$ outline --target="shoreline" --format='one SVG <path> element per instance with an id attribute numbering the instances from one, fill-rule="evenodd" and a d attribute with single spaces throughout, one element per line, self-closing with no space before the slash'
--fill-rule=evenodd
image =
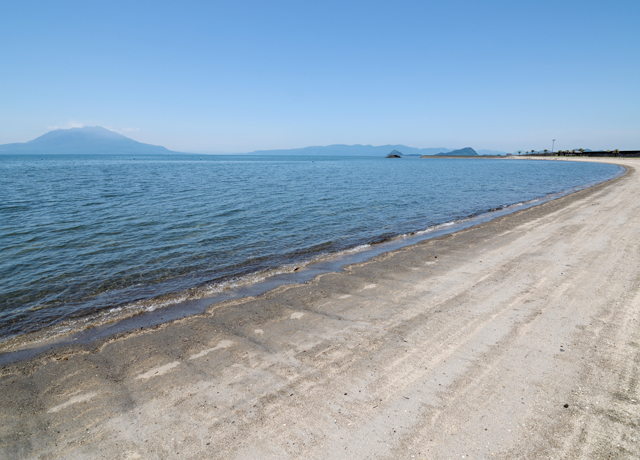
<path id="1" fill-rule="evenodd" d="M 626 166 L 626 174 L 581 191 L 345 267 L 344 271 L 321 274 L 306 284 L 282 285 L 260 296 L 227 301 L 197 315 L 84 344 L 59 348 L 1 368 L 0 441 L 5 458 L 47 457 L 52 458 L 346 458 L 461 458 L 598 458 L 610 455 L 632 459 L 640 454 L 640 444 L 636 442 L 640 402 L 640 322 L 640 216 L 638 164 L 635 160 L 607 161 Z"/>
<path id="2" fill-rule="evenodd" d="M 384 254 L 488 222 L 494 219 L 554 200 L 616 179 L 627 173 L 623 166 L 618 175 L 600 182 L 591 183 L 536 198 L 526 202 L 503 205 L 499 208 L 479 212 L 455 221 L 440 223 L 419 231 L 398 235 L 379 241 L 365 243 L 333 253 L 321 254 L 307 261 L 300 261 L 260 272 L 252 272 L 240 277 L 224 280 L 213 287 L 206 285 L 106 309 L 19 335 L 0 341 L 0 366 L 30 359 L 62 347 L 80 344 L 85 346 L 97 341 L 138 329 L 153 327 L 187 317 L 204 313 L 218 304 L 230 301 L 256 297 L 284 285 L 295 285 L 311 282 L 314 278 L 323 274 L 342 271 L 351 264 L 362 263 Z M 473 157 L 443 157 L 456 159 L 477 158 Z M 516 159 L 540 159 L 535 157 L 520 157 Z M 217 289 L 221 285 L 228 284 L 232 287 Z"/>

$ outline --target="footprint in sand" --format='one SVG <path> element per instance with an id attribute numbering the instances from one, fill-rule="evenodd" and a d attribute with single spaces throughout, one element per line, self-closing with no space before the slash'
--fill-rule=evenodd
<path id="1" fill-rule="evenodd" d="M 154 368 L 146 372 L 135 377 L 135 380 L 147 379 L 153 377 L 159 376 L 164 374 L 170 371 L 179 365 L 180 363 L 179 361 L 175 361 L 170 363 Z"/>
<path id="2" fill-rule="evenodd" d="M 54 413 L 59 411 L 71 405 L 78 403 L 87 401 L 91 399 L 97 395 L 96 391 L 95 392 L 88 393 L 81 395 L 75 396 L 71 398 L 66 402 L 52 408 L 47 411 L 49 413 Z"/>
<path id="3" fill-rule="evenodd" d="M 222 349 L 230 347 L 234 342 L 230 340 L 221 340 L 216 346 L 208 349 L 203 350 L 200 352 L 193 355 L 188 358 L 191 360 L 199 358 L 219 349 Z"/>

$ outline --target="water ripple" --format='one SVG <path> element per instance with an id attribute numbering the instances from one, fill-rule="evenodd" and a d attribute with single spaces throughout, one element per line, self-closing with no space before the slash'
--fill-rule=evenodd
<path id="1" fill-rule="evenodd" d="M 122 156 L 55 156 L 39 157 L 0 155 L 0 339 L 102 311 L 115 311 L 120 307 L 206 285 L 212 290 L 242 276 L 306 260 L 425 228 L 611 177 L 619 171 L 617 166 L 589 163 L 422 159 L 387 160 L 383 158 L 325 158 L 225 156 L 175 156 L 134 158 Z"/>

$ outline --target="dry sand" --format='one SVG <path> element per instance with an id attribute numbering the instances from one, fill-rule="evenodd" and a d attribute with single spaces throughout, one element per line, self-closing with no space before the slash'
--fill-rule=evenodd
<path id="1" fill-rule="evenodd" d="M 218 304 L 209 313 L 126 334 L 85 347 L 65 348 L 2 368 L 0 380 L 0 458 L 160 459 L 173 458 L 259 459 L 320 458 L 326 459 L 569 458 L 640 458 L 640 175 L 635 169 L 640 160 L 615 160 L 628 167 L 628 174 L 611 182 L 468 229 L 393 252 L 341 272 L 323 275 L 309 284 L 281 287 L 260 297 Z"/>

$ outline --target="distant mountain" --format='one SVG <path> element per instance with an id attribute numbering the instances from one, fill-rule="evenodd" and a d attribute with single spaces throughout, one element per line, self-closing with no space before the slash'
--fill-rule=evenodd
<path id="1" fill-rule="evenodd" d="M 165 154 L 174 153 L 164 147 L 141 143 L 109 130 L 101 127 L 82 127 L 84 128 L 57 129 L 25 143 L 17 143 L 0 145 L 0 153 L 50 154 Z"/>
<path id="2" fill-rule="evenodd" d="M 403 152 L 403 156 L 432 155 L 443 152 L 449 152 L 451 149 L 441 148 L 420 148 L 410 147 L 403 145 L 386 145 L 382 146 L 362 145 L 358 144 L 352 145 L 337 144 L 326 146 L 315 146 L 293 149 L 269 150 L 260 150 L 249 153 L 253 155 L 312 155 L 335 156 L 386 156 L 389 151 L 396 150 Z"/>
<path id="3" fill-rule="evenodd" d="M 389 151 L 396 150 L 402 152 L 402 156 L 407 157 L 429 155 L 450 155 L 458 150 L 447 149 L 443 147 L 439 148 L 417 148 L 404 145 L 389 145 L 377 146 L 356 144 L 356 145 L 335 144 L 327 146 L 314 146 L 292 149 L 260 150 L 251 152 L 248 154 L 257 155 L 313 155 L 336 156 L 386 156 Z M 506 155 L 506 152 L 490 150 L 480 150 L 476 151 L 469 148 L 474 153 L 461 153 L 457 155 Z M 464 148 L 458 151 L 465 151 Z"/>
<path id="4" fill-rule="evenodd" d="M 441 153 L 437 154 L 437 156 L 479 156 L 477 152 L 472 148 L 471 147 L 467 147 L 462 149 L 450 151 L 451 152 Z"/>

